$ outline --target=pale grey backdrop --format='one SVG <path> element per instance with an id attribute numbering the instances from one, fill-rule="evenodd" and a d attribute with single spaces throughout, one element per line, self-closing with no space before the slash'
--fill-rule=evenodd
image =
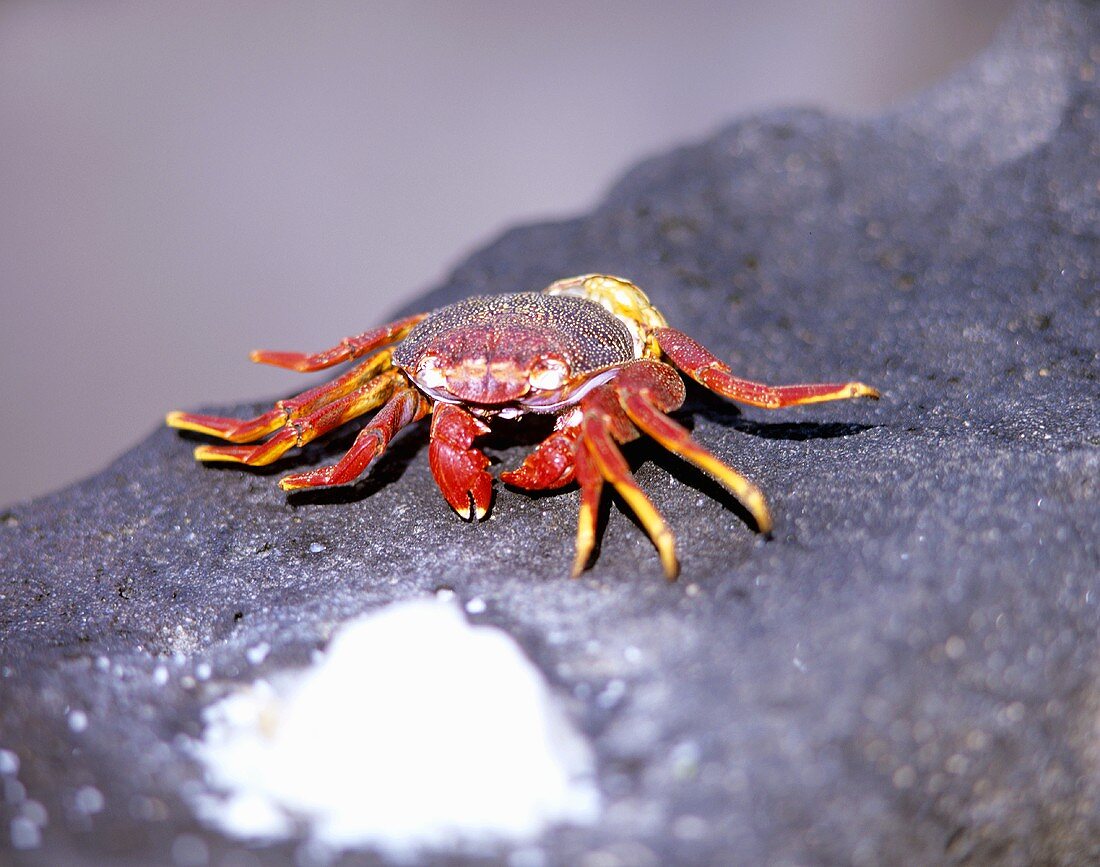
<path id="1" fill-rule="evenodd" d="M 814 105 L 841 112 L 871 112 L 932 82 L 988 43 L 1011 0 L 854 0 L 592 4 L 420 3 L 61 3 L 8 1 L 0 5 L 0 402 L 0 506 L 41 493 L 97 470 L 152 429 L 168 409 L 272 395 L 299 385 L 292 374 L 251 366 L 245 356 L 250 347 L 317 349 L 376 322 L 441 276 L 470 250 L 516 222 L 567 216 L 589 207 L 623 169 L 645 155 L 704 134 L 750 110 L 781 105 Z"/>

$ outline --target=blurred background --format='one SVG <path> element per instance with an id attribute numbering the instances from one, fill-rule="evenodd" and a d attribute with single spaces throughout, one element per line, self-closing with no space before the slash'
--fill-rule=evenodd
<path id="1" fill-rule="evenodd" d="M 930 84 L 988 44 L 1012 0 L 810 0 L 513 4 L 467 0 L 435 3 L 125 2 L 71 3 L 5 0 L 0 5 L 0 402 L 0 507 L 34 496 L 97 471 L 161 423 L 165 410 L 289 394 L 305 381 L 246 361 L 251 347 L 320 349 L 382 320 L 507 226 L 583 213 L 628 166 L 649 154 L 704 136 L 746 112 L 791 104 L 851 114 L 874 112 Z"/>

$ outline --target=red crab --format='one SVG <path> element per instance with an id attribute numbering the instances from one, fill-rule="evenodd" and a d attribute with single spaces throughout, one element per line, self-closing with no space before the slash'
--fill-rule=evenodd
<path id="1" fill-rule="evenodd" d="M 618 446 L 645 434 L 717 479 L 747 508 L 762 534 L 773 526 L 763 495 L 756 486 L 694 441 L 689 432 L 666 414 L 682 405 L 686 391 L 678 369 L 712 391 L 740 402 L 768 409 L 838 399 L 879 396 L 876 390 L 859 382 L 770 386 L 735 377 L 728 366 L 693 339 L 672 328 L 637 285 L 617 277 L 593 274 L 556 281 L 543 291 L 471 298 L 429 313 L 415 315 L 363 333 L 316 354 L 254 351 L 251 360 L 300 371 L 314 371 L 361 358 L 353 367 L 331 381 L 275 404 L 272 410 L 250 420 L 171 412 L 166 423 L 233 442 L 258 445 L 197 446 L 196 459 L 263 465 L 363 414 L 382 406 L 338 463 L 286 476 L 278 484 L 287 491 L 346 484 L 360 476 L 404 426 L 432 413 L 429 453 L 431 470 L 446 500 L 463 519 L 485 518 L 493 492 L 487 457 L 471 444 L 490 430 L 488 421 L 534 413 L 557 415 L 554 430 L 517 469 L 500 474 L 505 483 L 528 490 L 555 489 L 577 481 L 581 495 L 573 576 L 587 568 L 595 541 L 598 506 L 604 482 L 610 482 L 639 519 L 658 551 L 668 579 L 679 573 L 673 536 L 660 514 L 638 486 Z"/>

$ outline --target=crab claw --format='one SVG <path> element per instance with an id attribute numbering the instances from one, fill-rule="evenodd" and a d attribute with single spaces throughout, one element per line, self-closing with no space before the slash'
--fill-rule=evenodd
<path id="1" fill-rule="evenodd" d="M 529 455 L 517 469 L 501 473 L 499 478 L 507 484 L 527 490 L 545 490 L 563 487 L 575 480 L 575 457 L 580 429 L 576 425 L 556 430 Z"/>
<path id="2" fill-rule="evenodd" d="M 492 479 L 486 471 L 489 461 L 481 451 L 471 447 L 472 440 L 490 431 L 488 426 L 457 406 L 450 404 L 438 404 L 434 410 L 429 451 L 429 460 L 432 473 L 446 500 L 464 520 L 483 519 L 487 513 L 492 499 Z"/>

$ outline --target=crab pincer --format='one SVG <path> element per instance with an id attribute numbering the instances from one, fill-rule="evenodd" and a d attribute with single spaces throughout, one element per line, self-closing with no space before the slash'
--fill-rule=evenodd
<path id="1" fill-rule="evenodd" d="M 487 515 L 492 496 L 492 478 L 486 470 L 490 461 L 482 452 L 470 446 L 474 439 L 490 431 L 489 426 L 454 404 L 441 404 L 434 411 L 430 435 L 429 458 L 432 472 L 446 500 L 459 515 L 468 521 L 472 514 L 479 521 Z"/>

